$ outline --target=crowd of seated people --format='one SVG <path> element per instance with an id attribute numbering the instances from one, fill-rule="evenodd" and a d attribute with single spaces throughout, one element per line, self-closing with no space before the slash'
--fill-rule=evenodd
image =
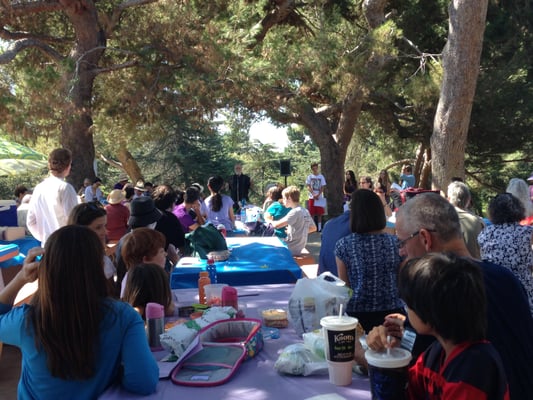
<path id="1" fill-rule="evenodd" d="M 472 212 L 472 196 L 465 182 L 452 182 L 446 189 L 448 198 L 430 193 L 420 194 L 402 203 L 396 210 L 396 235 L 384 232 L 387 219 L 392 213 L 395 189 L 386 171 L 381 171 L 377 179 L 367 176 L 342 188 L 348 204 L 343 214 L 326 222 L 322 230 L 318 273 L 330 270 L 354 290 L 346 311 L 359 319 L 368 335 L 367 342 L 373 350 L 401 344 L 407 331 L 417 338 L 409 344 L 415 361 L 439 346 L 423 333 L 439 331 L 409 320 L 423 309 L 407 315 L 398 285 L 398 275 L 405 260 L 417 261 L 426 254 L 446 252 L 450 264 L 457 257 L 473 260 L 480 268 L 487 307 L 486 328 L 478 338 L 491 342 L 507 378 L 511 398 L 527 398 L 528 386 L 533 377 L 528 367 L 533 360 L 533 344 L 529 343 L 533 332 L 533 227 L 531 223 L 533 206 L 525 180 L 512 178 L 505 193 L 497 194 L 488 204 L 486 223 Z M 152 186 L 147 182 L 137 182 L 128 201 L 128 183 L 121 180 L 105 200 L 97 193 L 101 183 L 94 180 L 85 189 L 85 198 L 91 191 L 98 201 L 83 202 L 71 208 L 66 226 L 58 229 L 47 237 L 42 265 L 58 273 L 66 268 L 75 238 L 79 240 L 74 264 L 83 278 L 90 273 L 94 276 L 86 281 L 73 280 L 79 291 L 91 285 L 102 285 L 94 300 L 131 320 L 132 335 L 137 338 L 147 302 L 156 302 L 164 306 L 166 316 L 175 313 L 170 286 L 170 273 L 185 250 L 185 235 L 209 221 L 235 229 L 232 198 L 224 194 L 224 179 L 213 175 L 206 184 L 210 194 L 204 202 L 201 185 L 195 183 L 184 190 L 181 196 L 169 185 Z M 57 290 L 58 279 L 37 268 L 35 257 L 41 253 L 32 250 L 14 284 L 0 292 L 0 340 L 26 348 L 38 338 L 43 344 L 38 357 L 44 360 L 58 349 L 53 337 L 41 327 L 54 320 L 53 307 L 45 297 Z M 116 354 L 107 348 L 121 343 L 117 335 L 122 327 L 114 326 L 107 313 L 99 311 L 82 327 L 109 337 L 103 342 L 89 342 L 90 349 L 96 353 L 104 351 L 110 364 L 102 371 L 86 371 L 80 366 L 67 375 L 54 359 L 38 366 L 48 381 L 37 381 L 19 386 L 19 394 L 23 397 L 36 390 L 59 396 L 66 390 L 74 390 L 91 395 L 100 393 L 117 373 L 114 366 L 121 364 L 135 376 L 138 372 L 128 354 Z M 316 230 L 316 225 L 299 202 L 299 188 L 275 186 L 269 192 L 265 217 L 295 256 L 305 247 L 308 234 Z M 35 279 L 39 275 L 39 289 L 31 303 L 20 310 L 10 308 L 21 284 Z M 123 375 L 125 387 L 134 392 L 147 394 L 155 390 L 152 380 L 152 366 L 148 362 L 147 380 L 141 384 Z M 10 324 L 32 324 L 34 336 L 14 338 L 1 321 L 9 319 Z M 71 324 L 70 316 L 76 313 L 94 312 L 75 299 L 67 308 L 66 318 L 58 323 Z M 407 189 L 413 182 L 412 169 L 403 166 L 401 178 Z M 87 362 L 87 354 L 60 354 L 75 363 Z M 104 251 L 109 242 L 116 243 L 115 254 L 108 257 Z M 23 375 L 30 373 L 32 366 L 23 364 Z M 355 360 L 364 366 L 365 362 L 359 353 Z M 103 321 L 106 328 L 95 328 L 95 323 Z M 60 338 L 74 345 L 77 339 Z M 89 365 L 97 369 L 101 366 L 98 361 Z M 351 173 L 345 176 L 352 182 L 355 175 Z M 143 344 L 139 351 L 143 357 L 145 349 Z"/>

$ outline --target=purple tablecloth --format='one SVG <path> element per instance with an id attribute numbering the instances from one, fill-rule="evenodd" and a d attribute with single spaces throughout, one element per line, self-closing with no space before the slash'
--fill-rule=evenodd
<path id="1" fill-rule="evenodd" d="M 283 348 L 290 344 L 303 341 L 296 334 L 290 326 L 286 329 L 280 329 L 281 337 L 277 339 L 266 339 L 263 351 L 254 358 L 242 363 L 234 377 L 228 382 L 220 386 L 203 388 L 180 386 L 174 384 L 169 380 L 160 380 L 155 394 L 145 397 L 132 394 L 116 386 L 108 389 L 99 399 L 199 399 L 256 400 L 279 399 L 294 400 L 305 399 L 319 395 L 334 394 L 346 399 L 357 400 L 367 400 L 371 398 L 368 378 L 363 378 L 354 374 L 352 384 L 345 387 L 336 386 L 330 383 L 327 375 L 302 377 L 284 376 L 278 374 L 273 368 L 274 364 Z M 254 295 L 239 298 L 239 303 L 246 303 L 247 317 L 259 318 L 261 309 L 276 307 L 287 308 L 289 298 L 294 285 L 290 284 L 242 286 L 237 288 L 239 295 L 248 294 Z M 178 295 L 179 305 L 187 305 L 197 301 L 197 289 L 183 289 L 174 291 Z"/>

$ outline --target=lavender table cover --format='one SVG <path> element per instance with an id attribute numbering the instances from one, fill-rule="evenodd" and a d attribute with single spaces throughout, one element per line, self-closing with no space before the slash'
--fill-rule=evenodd
<path id="1" fill-rule="evenodd" d="M 354 374 L 352 384 L 345 387 L 340 387 L 330 384 L 327 375 L 302 377 L 284 376 L 278 374 L 273 368 L 274 364 L 283 348 L 290 344 L 302 341 L 290 326 L 285 329 L 280 329 L 281 337 L 277 339 L 266 339 L 263 351 L 254 358 L 242 363 L 234 377 L 228 383 L 214 387 L 190 387 L 174 385 L 170 380 L 160 380 L 157 388 L 157 392 L 150 396 L 145 397 L 129 393 L 117 386 L 109 388 L 100 398 L 105 400 L 130 399 L 176 399 L 259 400 L 275 399 L 292 400 L 306 399 L 320 395 L 335 395 L 337 399 L 366 400 L 371 399 L 368 378 L 361 377 Z M 239 298 L 239 303 L 246 303 L 247 317 L 260 318 L 261 309 L 276 307 L 287 308 L 289 297 L 295 285 L 289 284 L 238 286 L 238 295 L 246 295 Z M 197 301 L 197 289 L 182 289 L 173 291 L 178 299 L 178 306 L 187 305 Z"/>

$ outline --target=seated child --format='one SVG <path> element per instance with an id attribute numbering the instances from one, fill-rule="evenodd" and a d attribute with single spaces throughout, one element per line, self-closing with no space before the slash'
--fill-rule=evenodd
<path id="1" fill-rule="evenodd" d="M 165 315 L 169 316 L 173 315 L 174 309 L 168 274 L 160 265 L 149 263 L 140 263 L 129 269 L 125 288 L 122 300 L 129 303 L 133 307 L 142 315 L 145 320 L 145 310 L 146 304 L 151 302 L 160 304 L 165 307 Z"/>
<path id="2" fill-rule="evenodd" d="M 398 283 L 400 296 L 406 303 L 409 321 L 419 334 L 433 335 L 437 339 L 418 359 L 409 371 L 408 398 L 414 399 L 509 399 L 509 394 L 507 381 L 500 357 L 493 345 L 486 340 L 486 303 L 483 279 L 480 267 L 468 259 L 459 257 L 449 253 L 441 254 L 432 253 L 418 259 L 411 260 L 400 270 Z"/>
<path id="3" fill-rule="evenodd" d="M 149 228 L 144 227 L 134 229 L 124 237 L 124 241 L 121 250 L 121 254 L 126 270 L 126 272 L 121 282 L 121 286 L 120 297 L 123 297 L 128 274 L 130 269 L 138 264 L 145 263 L 152 263 L 158 265 L 164 270 L 166 262 L 166 253 L 164 249 L 166 239 L 162 233 Z"/>

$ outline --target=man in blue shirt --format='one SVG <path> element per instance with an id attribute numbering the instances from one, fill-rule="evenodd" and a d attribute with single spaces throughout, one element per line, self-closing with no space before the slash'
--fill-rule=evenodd
<path id="1" fill-rule="evenodd" d="M 334 250 L 337 241 L 343 237 L 348 235 L 351 233 L 350 226 L 350 211 L 348 210 L 342 214 L 328 221 L 325 224 L 322 230 L 321 241 L 321 246 L 319 256 L 318 274 L 328 271 L 338 277 Z"/>

